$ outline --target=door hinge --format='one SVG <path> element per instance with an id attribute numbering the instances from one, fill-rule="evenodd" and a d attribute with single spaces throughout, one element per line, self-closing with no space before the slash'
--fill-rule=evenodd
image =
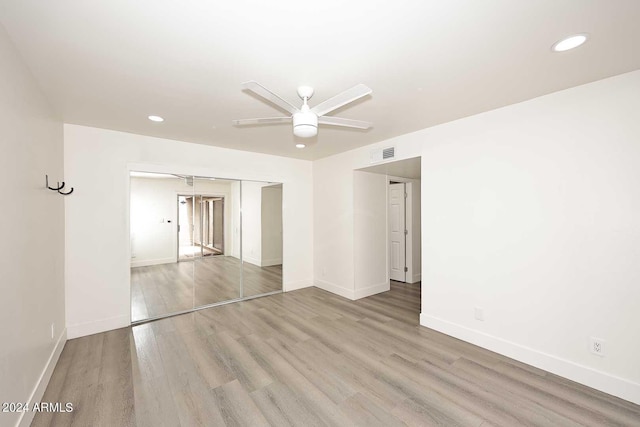
<path id="1" fill-rule="evenodd" d="M 408 230 L 405 229 L 404 232 L 405 235 L 408 235 Z"/>
<path id="2" fill-rule="evenodd" d="M 404 268 L 404 272 L 408 272 L 408 267 L 405 266 Z"/>
<path id="3" fill-rule="evenodd" d="M 406 191 L 404 194 L 405 199 L 408 198 L 408 194 Z"/>

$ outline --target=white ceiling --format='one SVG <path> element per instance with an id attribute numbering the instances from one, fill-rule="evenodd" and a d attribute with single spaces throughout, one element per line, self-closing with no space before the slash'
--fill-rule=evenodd
<path id="1" fill-rule="evenodd" d="M 595 80 L 640 68 L 639 32 L 640 0 L 539 0 L 521 1 L 503 0 L 335 1 L 280 0 L 276 1 L 136 0 L 84 1 L 0 0 L 0 20 L 63 121 L 179 140 L 307 159 L 314 159 Z M 238 128 L 231 125 L 232 119 L 277 116 L 280 111 L 241 90 L 240 83 L 254 79 L 297 106 L 296 86 L 309 83 L 316 91 L 311 106 L 361 82 L 372 88 L 374 94 L 334 113 L 342 117 L 372 121 L 375 127 L 367 132 L 322 126 L 306 150 L 295 149 L 290 124 Z M 563 36 L 582 32 L 591 33 L 590 41 L 578 49 L 560 54 L 550 52 L 550 46 Z M 152 123 L 146 117 L 151 114 L 163 116 L 165 123 Z"/>

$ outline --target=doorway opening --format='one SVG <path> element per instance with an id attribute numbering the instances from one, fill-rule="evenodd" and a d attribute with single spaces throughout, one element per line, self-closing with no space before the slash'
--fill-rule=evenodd
<path id="1" fill-rule="evenodd" d="M 178 261 L 192 260 L 197 258 L 220 255 L 224 255 L 224 243 L 225 239 L 224 232 L 224 196 L 209 196 L 201 194 L 195 195 L 178 195 L 178 225 L 177 230 L 178 252 Z"/>
<path id="2" fill-rule="evenodd" d="M 372 166 L 354 171 L 354 299 L 380 294 L 380 298 L 393 302 L 402 300 L 406 316 L 418 322 L 421 304 L 421 269 L 422 265 L 421 252 L 421 158 L 417 157 Z M 388 298 L 383 295 L 386 291 L 391 291 Z"/>

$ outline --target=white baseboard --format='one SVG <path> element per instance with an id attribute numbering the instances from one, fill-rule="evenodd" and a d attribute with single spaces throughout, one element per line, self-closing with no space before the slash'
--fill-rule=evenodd
<path id="1" fill-rule="evenodd" d="M 177 261 L 175 257 L 170 257 L 172 258 L 166 258 L 146 260 L 132 260 L 130 265 L 132 268 L 137 267 L 149 266 L 156 265 L 172 263 L 176 263 Z"/>
<path id="2" fill-rule="evenodd" d="M 62 351 L 67 340 L 67 332 L 65 328 L 61 333 L 39 378 L 32 391 L 27 402 L 29 408 L 31 408 L 35 402 L 41 402 L 55 367 Z M 16 425 L 18 427 L 29 427 L 35 415 L 35 411 L 29 411 L 27 412 L 22 412 Z"/>
<path id="3" fill-rule="evenodd" d="M 261 261 L 261 265 L 262 267 L 269 266 L 280 265 L 283 263 L 282 258 L 278 258 L 276 259 L 264 259 Z"/>
<path id="4" fill-rule="evenodd" d="M 129 326 L 131 321 L 129 315 L 124 316 L 119 316 L 95 321 L 72 325 L 67 325 L 67 335 L 68 339 L 72 339 L 121 328 Z"/>
<path id="5" fill-rule="evenodd" d="M 353 289 L 344 288 L 329 282 L 317 279 L 314 280 L 314 285 L 319 288 L 338 295 L 351 300 L 354 300 L 355 298 Z"/>
<path id="6" fill-rule="evenodd" d="M 579 383 L 618 397 L 640 405 L 640 384 L 552 355 L 463 326 L 454 323 L 421 313 L 420 318 L 421 325 L 514 359 Z"/>
<path id="7" fill-rule="evenodd" d="M 259 259 L 251 257 L 244 255 L 242 259 L 243 262 L 247 262 L 257 266 L 259 267 L 261 266 L 261 262 Z"/>
<path id="8" fill-rule="evenodd" d="M 390 285 L 389 280 L 385 282 L 381 283 L 361 289 L 356 289 L 354 293 L 354 299 L 358 299 L 366 297 L 390 290 Z"/>
<path id="9" fill-rule="evenodd" d="M 417 274 L 413 274 L 411 278 L 409 279 L 412 280 L 408 283 L 416 283 L 420 281 L 421 281 L 421 274 L 419 273 Z"/>
<path id="10" fill-rule="evenodd" d="M 309 280 L 304 280 L 289 282 L 283 284 L 283 291 L 286 292 L 293 291 L 295 290 L 313 286 L 314 284 L 312 279 L 307 279 Z"/>

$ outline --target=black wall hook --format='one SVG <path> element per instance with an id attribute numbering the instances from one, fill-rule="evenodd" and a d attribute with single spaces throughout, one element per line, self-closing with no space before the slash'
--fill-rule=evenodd
<path id="1" fill-rule="evenodd" d="M 73 186 L 69 191 L 65 193 L 66 192 L 60 192 L 62 191 L 58 190 L 58 193 L 64 195 L 69 195 L 73 193 L 74 189 Z"/>
<path id="2" fill-rule="evenodd" d="M 57 182 L 57 188 L 50 187 L 48 181 L 48 175 L 45 175 L 46 183 L 46 187 L 51 190 L 53 191 L 57 191 L 59 194 L 64 195 L 69 195 L 73 193 L 74 189 L 73 187 L 67 192 L 63 192 L 59 190 L 62 190 L 65 186 L 65 181 L 61 182 L 63 183 Z"/>
<path id="3" fill-rule="evenodd" d="M 53 188 L 49 186 L 48 181 L 48 175 L 45 175 L 46 179 L 46 187 L 51 190 L 56 191 L 58 191 L 64 187 L 65 183 L 63 182 L 62 182 L 61 186 L 59 182 L 57 183 L 58 187 L 57 188 Z"/>

